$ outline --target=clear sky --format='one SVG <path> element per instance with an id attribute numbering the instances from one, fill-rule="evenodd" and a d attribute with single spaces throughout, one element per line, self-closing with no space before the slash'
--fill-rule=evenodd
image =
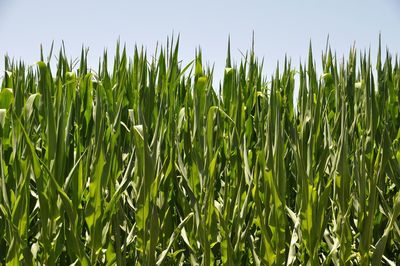
<path id="1" fill-rule="evenodd" d="M 392 0 L 380 0 L 292 1 L 215 1 L 205 0 L 201 1 L 177 0 L 162 1 L 80 0 L 59 1 L 55 0 L 0 0 L 0 58 L 6 53 L 17 59 L 21 58 L 31 65 L 39 59 L 39 49 L 41 42 L 48 53 L 52 40 L 58 50 L 64 39 L 68 55 L 74 58 L 79 57 L 82 44 L 89 47 L 90 63 L 96 68 L 98 59 L 105 47 L 113 51 L 118 38 L 125 44 L 131 52 L 134 44 L 143 45 L 152 53 L 157 43 L 165 44 L 166 38 L 173 33 L 180 34 L 180 57 L 186 63 L 193 57 L 196 47 L 201 46 L 206 63 L 215 64 L 217 78 L 221 75 L 224 66 L 228 36 L 231 35 L 232 55 L 239 62 L 242 53 L 251 47 L 252 32 L 255 32 L 255 50 L 258 57 L 264 57 L 268 76 L 276 65 L 277 60 L 282 61 L 286 53 L 296 66 L 300 59 L 306 58 L 310 38 L 312 41 L 314 53 L 318 58 L 325 46 L 328 33 L 332 48 L 340 55 L 347 54 L 350 46 L 355 43 L 357 48 L 364 49 L 371 47 L 373 54 L 376 50 L 379 32 L 382 34 L 382 42 L 394 55 L 400 51 L 400 1 Z M 1 59 L 0 70 L 3 70 L 3 59 Z"/>

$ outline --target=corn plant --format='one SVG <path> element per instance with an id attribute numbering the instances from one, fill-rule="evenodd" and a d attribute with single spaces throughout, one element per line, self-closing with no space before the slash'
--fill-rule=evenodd
<path id="1" fill-rule="evenodd" d="M 256 58 L 253 47 L 237 64 L 232 60 L 229 44 L 224 75 L 220 83 L 213 82 L 213 68 L 204 67 L 201 50 L 197 50 L 193 60 L 185 66 L 179 59 L 179 42 L 172 39 L 150 57 L 144 48 L 135 47 L 132 57 L 118 42 L 112 64 L 105 52 L 96 71 L 88 66 L 88 49 L 83 49 L 79 61 L 69 61 L 63 46 L 57 55 L 41 56 L 39 62 L 32 66 L 4 57 L 5 70 L 0 90 L 0 263 L 10 265 L 316 265 L 396 265 L 400 260 L 400 73 L 399 60 L 379 47 L 376 66 L 371 64 L 370 53 L 350 49 L 347 59 L 339 59 L 328 47 L 322 54 L 321 69 L 317 69 L 311 46 L 307 61 L 294 68 L 287 57 L 271 76 L 263 75 L 263 61 Z"/>

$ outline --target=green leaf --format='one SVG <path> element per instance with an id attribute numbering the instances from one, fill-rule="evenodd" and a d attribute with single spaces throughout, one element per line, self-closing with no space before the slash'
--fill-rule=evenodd
<path id="1" fill-rule="evenodd" d="M 14 101 L 14 99 L 13 90 L 9 88 L 2 88 L 0 92 L 0 109 L 8 109 Z"/>

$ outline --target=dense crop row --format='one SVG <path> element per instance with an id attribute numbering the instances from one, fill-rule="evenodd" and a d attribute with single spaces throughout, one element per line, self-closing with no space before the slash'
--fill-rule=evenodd
<path id="1" fill-rule="evenodd" d="M 369 55 L 351 50 L 346 60 L 338 60 L 328 48 L 322 57 L 322 75 L 317 75 L 314 60 L 310 49 L 308 62 L 295 71 L 287 59 L 268 81 L 261 73 L 262 65 L 251 50 L 239 65 L 233 65 L 228 51 L 223 80 L 218 88 L 213 88 L 212 70 L 203 68 L 201 52 L 197 53 L 193 62 L 184 67 L 178 60 L 178 45 L 169 44 L 149 60 L 145 51 L 135 49 L 132 59 L 118 46 L 111 71 L 105 53 L 96 72 L 87 67 L 87 52 L 83 51 L 78 67 L 68 61 L 63 48 L 58 55 L 56 69 L 42 56 L 41 61 L 31 68 L 6 58 L 0 97 L 0 263 L 29 265 L 36 264 L 51 265 L 76 263 L 80 265 L 108 264 L 131 265 L 223 264 L 230 265 L 298 265 L 393 264 L 400 261 L 400 232 L 399 228 L 400 200 L 400 70 L 397 58 L 393 60 L 388 52 L 382 62 L 379 48 L 376 67 L 371 65 Z M 298 78 L 298 97 L 294 100 L 296 74 Z"/>

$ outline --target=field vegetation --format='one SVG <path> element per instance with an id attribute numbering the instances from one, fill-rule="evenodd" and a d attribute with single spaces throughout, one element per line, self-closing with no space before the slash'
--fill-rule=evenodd
<path id="1" fill-rule="evenodd" d="M 42 56 L 37 64 L 30 66 L 6 57 L 0 93 L 0 263 L 11 265 L 276 265 L 396 265 L 400 260 L 400 70 L 398 58 L 378 48 L 376 64 L 372 65 L 369 53 L 351 48 L 344 60 L 337 56 L 328 48 L 322 54 L 319 71 L 310 47 L 307 61 L 295 68 L 287 58 L 276 69 L 276 73 L 262 74 L 263 65 L 252 49 L 235 65 L 228 51 L 223 79 L 220 83 L 213 82 L 213 69 L 204 67 L 201 50 L 197 51 L 192 62 L 183 65 L 178 58 L 179 41 L 170 41 L 152 57 L 137 46 L 131 54 L 118 44 L 111 64 L 105 51 L 97 69 L 88 68 L 87 50 L 83 50 L 79 61 L 68 60 L 64 47 L 56 55 Z"/>

